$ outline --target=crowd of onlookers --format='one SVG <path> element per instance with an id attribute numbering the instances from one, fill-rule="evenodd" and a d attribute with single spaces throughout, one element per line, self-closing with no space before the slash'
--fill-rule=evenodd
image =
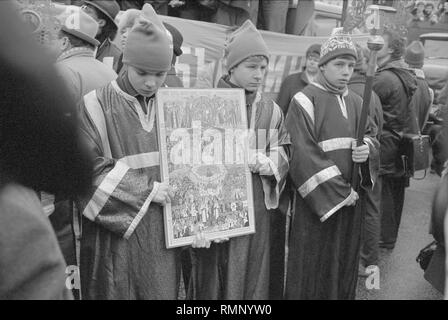
<path id="1" fill-rule="evenodd" d="M 166 15 L 188 19 L 221 24 L 230 26 L 241 25 L 249 18 L 259 29 L 283 33 L 302 34 L 305 30 L 306 26 L 313 14 L 314 8 L 314 0 L 306 1 L 298 1 L 280 0 L 272 1 L 250 0 L 191 0 L 187 1 L 173 0 L 119 0 L 120 10 L 125 11 L 131 9 L 135 9 L 140 10 L 146 2 L 151 4 L 159 15 Z M 65 4 L 80 5 L 83 1 L 81 0 L 54 0 Z"/>
<path id="2" fill-rule="evenodd" d="M 439 1 L 413 1 L 408 7 L 412 16 L 411 20 L 409 22 L 410 25 L 422 22 L 430 22 L 431 24 L 442 23 L 448 23 L 448 3 L 444 0 Z"/>

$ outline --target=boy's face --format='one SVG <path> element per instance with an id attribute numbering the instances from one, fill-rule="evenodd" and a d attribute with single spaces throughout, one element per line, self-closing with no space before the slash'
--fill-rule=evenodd
<path id="1" fill-rule="evenodd" d="M 321 70 L 328 81 L 334 86 L 338 88 L 342 88 L 348 85 L 349 80 L 352 76 L 356 62 L 355 58 L 351 56 L 341 56 L 328 62 L 326 65 L 321 66 Z"/>
<path id="2" fill-rule="evenodd" d="M 320 57 L 316 54 L 311 54 L 307 57 L 306 62 L 306 70 L 311 74 L 316 74 L 318 71 L 318 65 Z"/>
<path id="3" fill-rule="evenodd" d="M 138 94 L 145 97 L 149 97 L 153 96 L 162 85 L 165 81 L 167 72 L 160 72 L 156 73 L 148 72 L 128 65 L 128 77 L 132 87 L 136 90 Z"/>
<path id="4" fill-rule="evenodd" d="M 258 90 L 261 85 L 267 70 L 268 63 L 266 57 L 251 57 L 241 62 L 238 66 L 231 70 L 230 81 L 236 85 L 244 89 L 249 92 L 254 92 Z"/>

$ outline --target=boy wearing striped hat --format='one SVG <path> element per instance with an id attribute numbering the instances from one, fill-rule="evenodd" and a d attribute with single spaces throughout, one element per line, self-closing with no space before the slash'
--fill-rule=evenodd
<path id="1" fill-rule="evenodd" d="M 294 213 L 290 234 L 286 290 L 286 299 L 355 299 L 363 215 L 354 213 L 356 201 L 360 201 L 357 193 L 350 184 L 352 177 L 352 167 L 355 162 L 362 164 L 363 182 L 370 182 L 375 175 L 377 162 L 376 155 L 377 141 L 372 137 L 365 136 L 365 144 L 359 147 L 354 144 L 362 106 L 362 98 L 348 90 L 347 86 L 356 64 L 357 54 L 355 46 L 347 35 L 334 35 L 322 45 L 318 78 L 296 95 L 291 102 L 286 120 L 286 126 L 291 136 L 292 146 L 292 156 L 289 176 L 295 191 Z"/>

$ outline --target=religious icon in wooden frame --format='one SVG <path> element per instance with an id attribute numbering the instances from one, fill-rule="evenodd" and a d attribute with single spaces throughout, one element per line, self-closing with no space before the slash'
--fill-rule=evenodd
<path id="1" fill-rule="evenodd" d="M 168 181 L 174 192 L 174 200 L 164 207 L 166 246 L 170 248 L 191 245 L 197 232 L 203 231 L 209 240 L 247 235 L 255 232 L 254 210 L 251 173 L 248 166 L 247 140 L 249 139 L 247 113 L 245 103 L 244 91 L 240 89 L 160 89 L 157 95 L 157 124 L 161 155 L 162 181 Z"/>

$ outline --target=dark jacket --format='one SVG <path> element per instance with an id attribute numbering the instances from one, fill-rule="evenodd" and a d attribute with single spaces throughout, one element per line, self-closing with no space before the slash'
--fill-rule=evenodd
<path id="1" fill-rule="evenodd" d="M 280 92 L 277 98 L 277 103 L 280 107 L 286 116 L 291 101 L 294 96 L 308 85 L 309 81 L 304 70 L 303 72 L 292 74 L 285 78 L 281 86 Z"/>
<path id="2" fill-rule="evenodd" d="M 372 92 L 370 107 L 369 114 L 370 118 L 373 122 L 372 128 L 376 128 L 376 132 L 374 136 L 379 139 L 382 134 L 383 124 L 384 124 L 382 107 L 381 102 L 378 96 L 375 92 Z M 365 75 L 355 72 L 352 77 L 348 86 L 350 90 L 351 90 L 361 97 L 363 97 L 365 87 L 366 79 Z"/>
<path id="3" fill-rule="evenodd" d="M 401 157 L 399 153 L 399 146 L 402 135 L 409 121 L 409 105 L 412 97 L 417 87 L 416 76 L 401 59 L 389 62 L 378 69 L 374 82 L 374 90 L 381 100 L 383 112 L 384 122 L 382 135 L 380 139 L 381 149 L 381 156 L 380 175 L 385 175 L 404 176 L 404 171 L 401 164 Z"/>
<path id="4" fill-rule="evenodd" d="M 121 49 L 109 39 L 106 39 L 101 45 L 98 49 L 96 56 L 96 59 L 100 61 L 113 68 L 114 71 L 118 73 L 118 66 L 122 53 Z"/>
<path id="5" fill-rule="evenodd" d="M 430 109 L 433 101 L 433 92 L 426 81 L 423 71 L 419 69 L 415 69 L 416 75 L 417 87 L 414 95 L 412 99 L 411 106 L 414 111 L 414 117 L 409 118 L 408 128 L 411 129 L 410 133 L 418 133 L 418 130 L 422 130 L 426 123 L 428 118 Z M 418 123 L 418 129 L 416 127 Z M 417 120 L 416 122 L 415 116 Z"/>
<path id="6" fill-rule="evenodd" d="M 38 198 L 35 192 L 18 184 L 9 184 L 0 187 L 0 300 L 20 300 L 25 299 L 54 300 L 72 299 L 71 292 L 65 288 L 66 276 L 66 266 L 51 226 L 43 212 Z"/>

